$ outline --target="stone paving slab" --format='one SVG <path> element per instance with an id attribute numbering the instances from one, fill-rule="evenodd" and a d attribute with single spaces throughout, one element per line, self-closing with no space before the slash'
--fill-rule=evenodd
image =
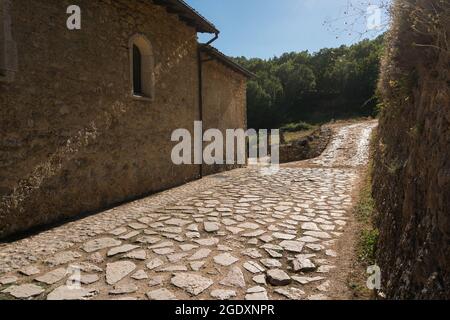
<path id="1" fill-rule="evenodd" d="M 375 128 L 377 122 L 367 122 L 342 127 L 322 156 L 313 160 L 284 165 L 274 175 L 266 175 L 255 166 L 211 177 L 80 220 L 14 243 L 0 245 L 0 295 L 9 298 L 88 299 L 327 299 L 333 284 L 332 273 L 340 253 L 335 251 L 335 244 L 347 230 L 354 188 L 359 178 L 361 167 L 367 163 L 370 132 Z"/>

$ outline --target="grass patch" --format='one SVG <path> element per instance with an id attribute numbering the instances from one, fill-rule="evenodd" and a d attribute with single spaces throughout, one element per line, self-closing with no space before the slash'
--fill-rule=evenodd
<path id="1" fill-rule="evenodd" d="M 360 197 L 355 209 L 356 216 L 360 222 L 369 223 L 373 215 L 375 203 L 372 197 L 372 185 L 371 172 L 367 172 L 365 179 L 364 184 L 360 192 Z"/>
<path id="2" fill-rule="evenodd" d="M 370 265 L 375 264 L 376 256 L 376 252 L 379 235 L 379 231 L 374 225 L 374 220 L 376 212 L 374 200 L 372 196 L 372 170 L 373 166 L 371 162 L 360 192 L 360 196 L 355 209 L 355 214 L 361 225 L 361 232 L 358 245 L 358 257 L 363 264 Z"/>
<path id="3" fill-rule="evenodd" d="M 285 142 L 288 143 L 294 142 L 302 139 L 307 137 L 313 133 L 316 129 L 316 127 L 312 128 L 314 129 L 300 131 L 294 132 L 285 132 L 284 134 Z"/>
<path id="4" fill-rule="evenodd" d="M 347 281 L 347 285 L 352 292 L 355 299 L 374 299 L 373 291 L 369 290 L 366 285 L 368 274 L 366 273 L 367 267 L 376 264 L 376 256 L 379 234 L 378 230 L 374 227 L 374 220 L 375 212 L 374 201 L 372 197 L 371 178 L 371 170 L 368 170 L 363 181 L 358 201 L 354 209 L 354 213 L 356 218 L 359 231 L 355 251 L 355 258 L 353 264 L 353 269 Z"/>
<path id="5" fill-rule="evenodd" d="M 291 143 L 302 139 L 312 134 L 319 126 L 310 124 L 302 121 L 299 122 L 287 124 L 280 128 L 280 130 L 283 134 L 286 143 Z"/>
<path id="6" fill-rule="evenodd" d="M 369 230 L 363 230 L 361 233 L 359 251 L 359 259 L 367 265 L 371 265 L 375 264 L 376 258 L 376 250 L 379 237 L 379 231 L 376 229 L 371 229 Z"/>
<path id="7" fill-rule="evenodd" d="M 283 132 L 295 132 L 311 130 L 315 127 L 314 126 L 305 122 L 301 121 L 300 122 L 287 124 L 280 128 Z"/>

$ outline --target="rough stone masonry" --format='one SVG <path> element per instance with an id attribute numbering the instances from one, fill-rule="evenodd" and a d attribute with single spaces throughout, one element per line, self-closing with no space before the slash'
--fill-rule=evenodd
<path id="1" fill-rule="evenodd" d="M 94 211 L 141 196 L 179 185 L 199 177 L 201 166 L 174 166 L 170 157 L 173 144 L 170 140 L 172 131 L 179 128 L 192 130 L 194 121 L 205 118 L 205 127 L 240 128 L 246 125 L 246 76 L 215 60 L 205 63 L 203 78 L 205 82 L 204 114 L 200 114 L 199 101 L 199 54 L 196 27 L 180 20 L 179 16 L 150 1 L 124 0 L 77 1 L 83 17 L 81 30 L 68 30 L 66 25 L 68 1 L 27 0 L 0 0 L 2 25 L 0 43 L 17 44 L 17 52 L 9 50 L 9 57 L 17 53 L 17 70 L 14 74 L 14 81 L 0 81 L 0 238 L 38 226 L 83 213 Z M 151 43 L 154 61 L 154 97 L 150 100 L 134 98 L 131 92 L 129 41 L 136 34 L 144 35 Z M 206 168 L 205 173 L 214 173 L 218 168 Z M 9 29 L 5 28 L 7 18 L 11 23 Z"/>

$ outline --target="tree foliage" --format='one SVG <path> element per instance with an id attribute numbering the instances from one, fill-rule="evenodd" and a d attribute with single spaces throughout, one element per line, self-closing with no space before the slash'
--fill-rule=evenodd
<path id="1" fill-rule="evenodd" d="M 377 103 L 375 93 L 378 79 L 383 40 L 382 35 L 374 40 L 364 40 L 352 46 L 342 46 L 338 48 L 327 48 L 313 54 L 306 51 L 286 53 L 278 57 L 266 60 L 256 58 L 248 59 L 242 56 L 234 60 L 256 74 L 256 78 L 249 81 L 248 86 L 248 115 L 249 127 L 256 128 L 275 128 L 287 123 L 306 121 L 314 123 L 323 122 L 333 119 L 357 116 L 375 116 Z"/>

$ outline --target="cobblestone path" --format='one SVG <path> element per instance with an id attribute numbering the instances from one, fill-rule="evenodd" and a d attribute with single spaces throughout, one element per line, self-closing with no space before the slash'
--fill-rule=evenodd
<path id="1" fill-rule="evenodd" d="M 264 176 L 258 168 L 241 169 L 210 177 L 64 225 L 14 243 L 0 244 L 0 299 L 245 299 L 249 300 L 280 299 L 325 299 L 333 297 L 333 271 L 341 253 L 336 244 L 348 229 L 351 218 L 352 196 L 359 178 L 361 167 L 367 164 L 370 133 L 376 126 L 376 122 L 364 122 L 340 128 L 324 154 L 316 159 L 283 165 L 278 173 Z"/>

